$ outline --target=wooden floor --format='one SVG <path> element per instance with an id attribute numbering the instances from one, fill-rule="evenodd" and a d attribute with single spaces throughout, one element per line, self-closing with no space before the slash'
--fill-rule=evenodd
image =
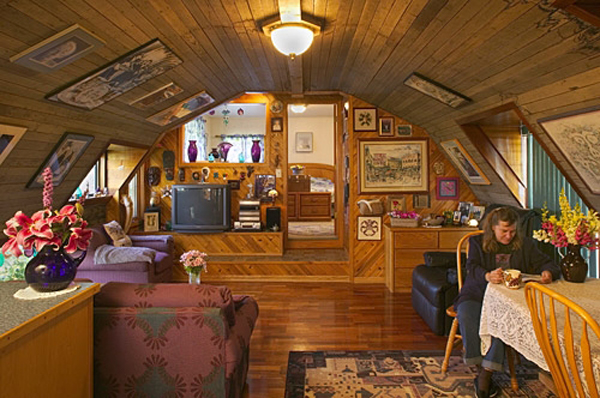
<path id="1" fill-rule="evenodd" d="M 257 299 L 260 312 L 256 328 L 251 340 L 248 388 L 245 397 L 254 398 L 284 398 L 288 351 L 329 350 L 444 349 L 447 338 L 434 335 L 424 322 L 412 309 L 410 293 L 388 293 L 384 285 L 354 285 L 342 283 L 226 283 L 235 294 L 249 294 Z"/>

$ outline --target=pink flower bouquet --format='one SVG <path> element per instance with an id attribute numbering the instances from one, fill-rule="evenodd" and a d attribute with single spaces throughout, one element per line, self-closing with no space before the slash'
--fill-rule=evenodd
<path id="1" fill-rule="evenodd" d="M 420 217 L 420 216 L 417 212 L 413 211 L 402 211 L 396 210 L 388 213 L 389 216 L 393 218 L 412 219 L 416 219 Z"/>
<path id="2" fill-rule="evenodd" d="M 180 261 L 184 267 L 185 271 L 189 274 L 199 275 L 203 271 L 207 272 L 207 260 L 208 256 L 206 253 L 196 250 L 192 250 L 181 254 Z"/>

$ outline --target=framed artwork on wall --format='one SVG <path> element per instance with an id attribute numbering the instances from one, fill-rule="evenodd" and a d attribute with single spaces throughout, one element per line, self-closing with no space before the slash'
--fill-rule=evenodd
<path id="1" fill-rule="evenodd" d="M 600 142 L 600 107 L 586 109 L 538 120 L 538 122 L 591 192 L 595 194 L 600 194 L 600 158 L 598 154 L 598 142 Z"/>
<path id="2" fill-rule="evenodd" d="M 454 164 L 470 183 L 474 185 L 490 185 L 490 181 L 484 174 L 457 139 L 441 142 L 441 145 L 448 154 Z"/>
<path id="3" fill-rule="evenodd" d="M 48 100 L 88 110 L 94 109 L 155 77 L 164 73 L 182 63 L 181 59 L 170 49 L 158 39 L 154 39 L 104 66 L 79 79 L 65 87 L 52 92 L 46 96 Z"/>
<path id="4" fill-rule="evenodd" d="M 283 118 L 281 117 L 272 117 L 271 120 L 271 131 L 274 132 L 282 132 L 283 130 Z"/>
<path id="5" fill-rule="evenodd" d="M 378 127 L 377 124 L 377 108 L 353 108 L 353 125 L 354 131 L 361 132 L 361 131 L 368 132 L 376 132 Z"/>
<path id="6" fill-rule="evenodd" d="M 457 108 L 470 102 L 471 100 L 463 95 L 440 84 L 416 72 L 410 75 L 404 82 L 404 84 L 439 101 L 451 107 Z"/>
<path id="7" fill-rule="evenodd" d="M 172 82 L 160 88 L 133 101 L 129 105 L 143 110 L 152 107 L 161 103 L 183 92 L 183 89 L 176 85 L 176 84 Z"/>
<path id="8" fill-rule="evenodd" d="M 413 207 L 416 209 L 428 208 L 431 207 L 430 200 L 430 195 L 428 194 L 414 194 L 413 197 Z"/>
<path id="9" fill-rule="evenodd" d="M 268 192 L 273 189 L 276 189 L 276 175 L 255 175 L 255 198 L 260 200 L 262 202 L 267 201 L 271 201 L 271 198 L 268 196 Z"/>
<path id="10" fill-rule="evenodd" d="M 105 44 L 101 39 L 80 26 L 75 24 L 18 54 L 11 57 L 10 61 L 16 64 L 21 65 L 39 72 L 48 73 L 59 69 L 96 50 Z"/>
<path id="11" fill-rule="evenodd" d="M 155 212 L 145 212 L 144 215 L 144 232 L 154 232 L 159 231 L 159 214 L 161 213 Z"/>
<path id="12" fill-rule="evenodd" d="M 370 193 L 428 193 L 429 176 L 428 171 L 428 139 L 381 139 L 377 140 L 359 139 L 358 143 L 359 153 L 359 182 L 358 186 L 359 194 Z"/>
<path id="13" fill-rule="evenodd" d="M 13 126 L 0 124 L 0 166 L 15 147 L 27 130 L 27 128 L 23 127 Z"/>
<path id="14" fill-rule="evenodd" d="M 94 139 L 94 137 L 86 135 L 73 133 L 65 133 L 42 164 L 32 179 L 28 182 L 27 187 L 32 188 L 42 187 L 44 184 L 42 173 L 47 166 L 53 171 L 53 186 L 59 186 L 70 170 Z"/>
<path id="15" fill-rule="evenodd" d="M 313 132 L 296 132 L 295 139 L 295 152 L 313 152 Z"/>
<path id="16" fill-rule="evenodd" d="M 459 177 L 436 177 L 436 200 L 459 200 Z"/>
<path id="17" fill-rule="evenodd" d="M 358 216 L 357 234 L 357 238 L 359 241 L 370 240 L 378 241 L 381 240 L 382 233 L 382 217 L 372 216 Z"/>
<path id="18" fill-rule="evenodd" d="M 149 117 L 145 120 L 161 126 L 164 126 L 174 122 L 214 102 L 214 98 L 204 91 L 202 91 L 172 106 Z"/>
<path id="19" fill-rule="evenodd" d="M 379 120 L 379 136 L 386 137 L 393 137 L 394 135 L 394 118 L 392 117 L 380 117 Z"/>
<path id="20" fill-rule="evenodd" d="M 397 125 L 396 130 L 396 135 L 400 137 L 408 137 L 412 136 L 412 125 Z"/>
<path id="21" fill-rule="evenodd" d="M 405 211 L 406 209 L 406 198 L 403 196 L 388 196 L 388 212 L 395 211 Z"/>

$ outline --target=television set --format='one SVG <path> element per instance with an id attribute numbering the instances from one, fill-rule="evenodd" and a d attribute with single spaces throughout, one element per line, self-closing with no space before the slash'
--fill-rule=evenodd
<path id="1" fill-rule="evenodd" d="M 172 229 L 177 232 L 200 233 L 213 233 L 228 231 L 231 227 L 230 204 L 231 193 L 229 184 L 187 184 L 185 185 L 174 185 L 172 188 Z"/>

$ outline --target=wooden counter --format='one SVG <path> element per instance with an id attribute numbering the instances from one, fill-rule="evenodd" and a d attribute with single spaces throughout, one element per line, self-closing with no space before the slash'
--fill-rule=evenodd
<path id="1" fill-rule="evenodd" d="M 428 251 L 437 251 L 454 252 L 461 237 L 467 233 L 478 229 L 467 227 L 457 227 L 427 228 L 423 227 L 411 228 L 393 228 L 388 224 L 384 224 L 385 240 L 385 285 L 392 292 L 400 290 L 409 291 L 412 286 L 412 271 L 415 266 L 424 263 L 423 254 Z"/>
<path id="2" fill-rule="evenodd" d="M 82 287 L 74 292 L 52 298 L 28 301 L 15 299 L 13 295 L 16 291 L 27 286 L 26 282 L 0 282 L 0 397 L 22 398 L 41 397 L 48 398 L 57 397 L 92 397 L 93 341 L 93 297 L 100 289 L 100 284 L 81 283 Z"/>

